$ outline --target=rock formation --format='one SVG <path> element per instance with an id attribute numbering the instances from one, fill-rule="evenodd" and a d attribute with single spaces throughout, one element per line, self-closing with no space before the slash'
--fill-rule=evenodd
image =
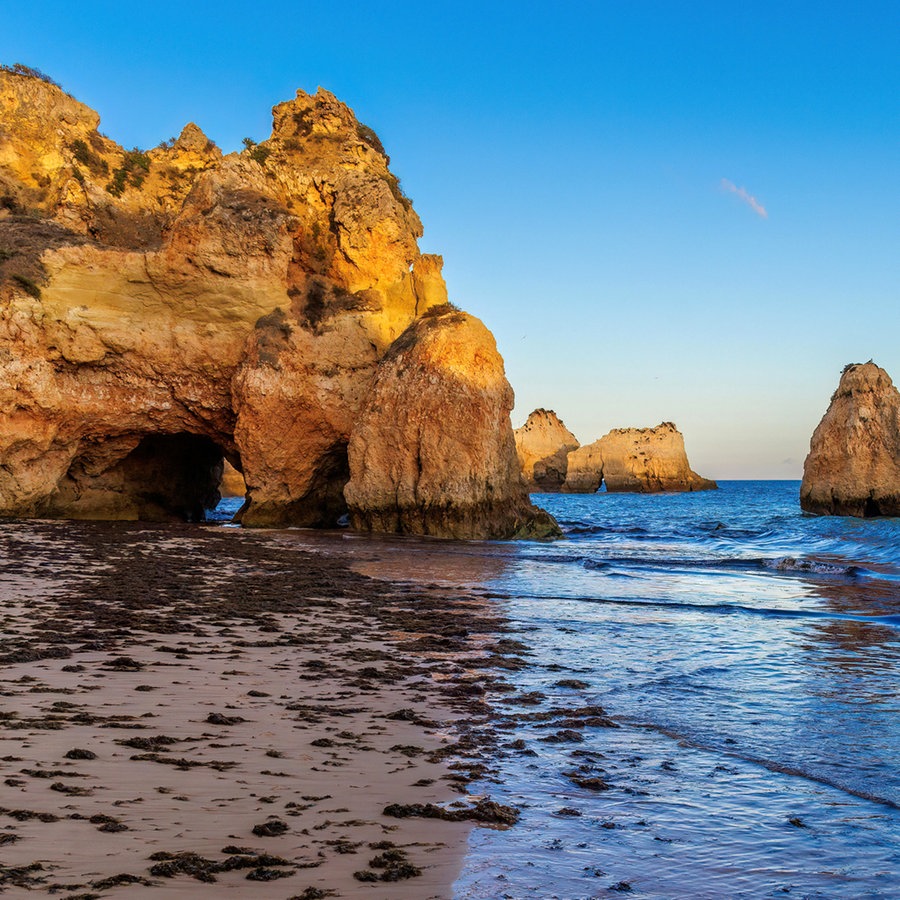
<path id="1" fill-rule="evenodd" d="M 360 488 L 376 476 L 353 473 L 347 448 L 382 361 L 394 372 L 399 356 L 387 351 L 429 310 L 448 302 L 439 257 L 419 254 L 420 221 L 401 190 L 378 138 L 327 90 L 276 105 L 271 138 L 225 157 L 194 124 L 152 151 L 125 150 L 98 132 L 99 116 L 35 73 L 0 70 L 0 515 L 85 518 L 195 518 L 216 501 L 224 458 L 242 472 L 248 489 L 241 522 L 246 525 L 332 525 L 347 509 L 343 488 L 352 475 Z M 474 480 L 448 479 L 427 499 L 448 509 L 442 528 L 429 518 L 429 533 L 478 536 L 476 516 L 464 514 L 474 530 L 452 520 L 452 510 L 491 499 L 492 517 L 501 518 L 498 505 L 508 501 L 513 521 L 539 515 L 507 477 L 515 460 L 503 369 L 496 391 L 481 393 L 475 417 L 495 420 L 499 445 Z M 380 527 L 389 520 L 378 509 L 370 518 L 358 507 L 355 521 Z M 438 367 L 431 374 L 457 385 L 464 373 Z M 463 493 L 480 479 L 495 491 L 467 498 Z M 406 514 L 391 525 L 416 531 L 421 520 Z M 446 386 L 446 402 L 468 403 L 471 396 Z M 407 398 L 432 414 L 433 395 Z M 468 412 L 449 408 L 447 422 L 467 421 Z"/>
<path id="2" fill-rule="evenodd" d="M 811 438 L 810 451 L 805 462 L 800 494 L 801 509 L 812 513 L 863 517 L 876 516 L 900 516 L 900 394 L 885 371 L 871 362 L 846 366 L 828 409 Z"/>
<path id="3" fill-rule="evenodd" d="M 535 513 L 524 491 L 516 459 L 512 431 L 507 425 L 514 398 L 492 335 L 479 320 L 448 305 L 430 309 L 396 340 L 379 366 L 374 385 L 350 438 L 349 453 L 351 479 L 345 490 L 353 526 L 378 531 L 444 535 L 463 538 L 474 533 L 494 538 L 562 536 L 550 515 Z"/>
<path id="4" fill-rule="evenodd" d="M 242 498 L 246 496 L 246 485 L 242 474 L 230 463 L 226 460 L 224 463 L 223 474 L 218 489 L 222 498 Z"/>
<path id="5" fill-rule="evenodd" d="M 673 423 L 665 422 L 653 428 L 631 428 L 615 429 L 595 442 L 583 446 L 569 454 L 566 480 L 562 491 L 577 493 L 593 493 L 604 483 L 608 492 L 678 492 L 716 489 L 716 482 L 701 477 L 691 470 L 685 451 L 683 437 Z"/>
<path id="6" fill-rule="evenodd" d="M 536 409 L 529 415 L 525 424 L 514 432 L 517 454 L 522 475 L 529 490 L 533 492 L 555 492 L 560 490 L 566 479 L 568 453 L 580 446 L 579 442 L 552 410 Z"/>

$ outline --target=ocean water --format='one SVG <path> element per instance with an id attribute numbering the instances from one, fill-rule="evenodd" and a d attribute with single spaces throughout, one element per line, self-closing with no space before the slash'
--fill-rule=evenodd
<path id="1" fill-rule="evenodd" d="M 460 898 L 505 897 L 900 897 L 900 519 L 863 520 L 804 516 L 798 506 L 798 482 L 724 482 L 719 491 L 676 495 L 537 495 L 533 499 L 557 517 L 569 540 L 512 549 L 502 568 L 484 581 L 531 649 L 528 668 L 509 676 L 523 692 L 540 691 L 548 696 L 542 707 L 599 703 L 621 727 L 585 729 L 578 744 L 529 743 L 539 756 L 509 755 L 502 763 L 502 783 L 487 786 L 494 797 L 524 807 L 521 824 L 508 832 L 477 831 L 456 892 Z M 610 784 L 601 792 L 580 789 L 565 775 L 585 761 Z M 555 686 L 560 680 L 574 678 L 590 685 L 580 691 Z"/>
<path id="2" fill-rule="evenodd" d="M 346 534 L 341 542 L 358 548 L 359 569 L 375 576 L 437 582 L 482 593 L 511 623 L 511 637 L 526 646 L 524 669 L 502 673 L 517 690 L 489 696 L 497 711 L 508 714 L 495 777 L 470 788 L 522 809 L 520 824 L 508 830 L 475 829 L 454 896 L 464 899 L 533 897 L 760 898 L 900 898 L 900 519 L 863 520 L 806 516 L 798 509 L 799 482 L 723 482 L 717 492 L 665 495 L 535 495 L 532 499 L 557 517 L 568 539 L 550 544 L 381 540 Z M 594 726 L 556 731 L 531 713 L 601 705 L 617 728 Z M 596 790 L 577 785 L 572 777 L 593 777 Z"/>

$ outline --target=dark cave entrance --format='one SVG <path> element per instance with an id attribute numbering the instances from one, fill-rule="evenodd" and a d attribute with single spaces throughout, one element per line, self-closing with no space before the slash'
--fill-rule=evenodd
<path id="1" fill-rule="evenodd" d="M 208 437 L 187 433 L 146 435 L 119 465 L 123 477 L 125 493 L 129 495 L 136 508 L 137 518 L 144 521 L 168 521 L 205 522 L 209 511 L 215 509 L 220 499 L 219 487 L 222 480 L 225 454 L 221 447 Z"/>

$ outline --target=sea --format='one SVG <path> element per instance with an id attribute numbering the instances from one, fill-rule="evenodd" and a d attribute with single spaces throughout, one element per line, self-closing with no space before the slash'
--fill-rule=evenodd
<path id="1" fill-rule="evenodd" d="M 815 517 L 801 513 L 797 481 L 724 481 L 717 491 L 676 494 L 533 495 L 533 501 L 557 517 L 566 539 L 550 543 L 380 541 L 347 534 L 343 542 L 359 543 L 362 570 L 377 577 L 425 581 L 478 592 L 511 624 L 507 638 L 521 642 L 525 667 L 502 674 L 513 687 L 488 698 L 501 715 L 543 710 L 602 707 L 610 722 L 551 735 L 536 716 L 504 734 L 495 775 L 469 789 L 521 809 L 521 821 L 510 830 L 474 829 L 454 895 L 462 900 L 509 898 L 900 898 L 900 520 Z"/>

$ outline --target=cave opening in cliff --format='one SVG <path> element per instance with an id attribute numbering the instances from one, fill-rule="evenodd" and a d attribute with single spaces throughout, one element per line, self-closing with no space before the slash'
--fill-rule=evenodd
<path id="1" fill-rule="evenodd" d="M 215 508 L 220 499 L 219 488 L 223 473 L 224 453 L 221 447 L 208 437 L 189 433 L 145 435 L 134 449 L 118 464 L 123 492 L 129 499 L 137 518 L 146 521 L 168 521 L 205 522 L 209 511 Z"/>

